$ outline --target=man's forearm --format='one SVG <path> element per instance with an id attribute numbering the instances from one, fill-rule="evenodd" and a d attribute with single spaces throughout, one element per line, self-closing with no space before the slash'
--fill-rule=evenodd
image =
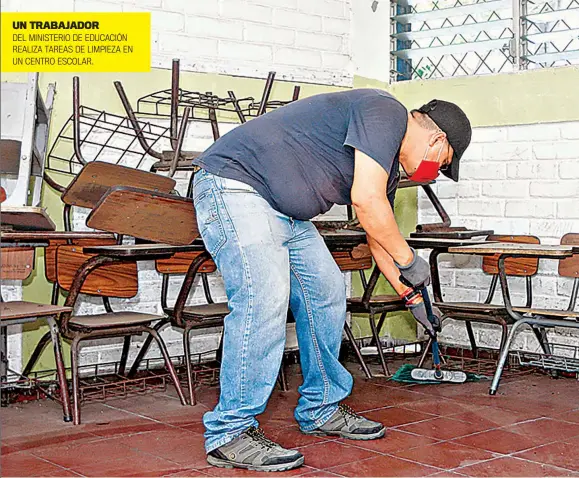
<path id="1" fill-rule="evenodd" d="M 408 245 L 399 230 L 391 207 L 387 202 L 380 200 L 376 200 L 372 204 L 358 205 L 354 204 L 354 208 L 361 225 L 369 236 L 393 259 L 399 264 L 404 265 L 408 264 L 412 261 L 413 255 Z M 392 262 L 392 267 L 396 267 Z M 384 270 L 379 266 L 384 274 Z"/>
<path id="2" fill-rule="evenodd" d="M 401 283 L 399 279 L 400 273 L 399 269 L 395 265 L 394 261 L 387 251 L 374 239 L 368 234 L 368 244 L 373 257 L 382 273 L 399 295 L 401 295 L 408 287 Z"/>

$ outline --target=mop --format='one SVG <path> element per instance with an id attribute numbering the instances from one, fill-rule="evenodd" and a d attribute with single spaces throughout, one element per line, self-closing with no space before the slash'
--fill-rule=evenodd
<path id="1" fill-rule="evenodd" d="M 442 383 L 464 383 L 467 381 L 479 381 L 484 377 L 474 374 L 460 371 L 442 370 L 441 365 L 440 353 L 435 328 L 431 341 L 433 364 L 433 369 L 419 368 L 411 364 L 404 364 L 390 379 L 397 382 L 410 383 L 437 384 Z M 421 290 L 421 294 L 427 311 L 428 319 L 433 325 L 437 322 L 432 310 L 432 305 L 426 287 Z"/>

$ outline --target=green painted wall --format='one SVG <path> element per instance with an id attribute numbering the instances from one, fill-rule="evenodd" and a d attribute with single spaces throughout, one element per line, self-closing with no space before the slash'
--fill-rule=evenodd
<path id="1" fill-rule="evenodd" d="M 413 81 L 399 82 L 391 85 L 389 91 L 409 107 L 417 107 L 434 98 L 455 102 L 462 107 L 473 125 L 479 127 L 569 121 L 579 120 L 579 66 L 570 66 L 505 74 L 450 78 L 437 80 Z"/>

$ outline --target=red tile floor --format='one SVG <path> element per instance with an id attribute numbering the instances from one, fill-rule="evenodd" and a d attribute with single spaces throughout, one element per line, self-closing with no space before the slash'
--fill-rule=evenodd
<path id="1" fill-rule="evenodd" d="M 276 388 L 260 421 L 268 436 L 287 447 L 298 448 L 305 456 L 305 466 L 285 473 L 262 475 L 345 476 L 579 476 L 579 382 L 572 379 L 553 379 L 541 374 L 528 375 L 503 381 L 496 397 L 487 396 L 488 382 L 471 383 L 459 385 L 421 385 L 403 386 L 379 377 L 367 382 L 353 364 L 351 368 L 356 377 L 354 392 L 347 402 L 356 410 L 384 423 L 389 429 L 385 439 L 367 442 L 313 437 L 300 434 L 291 414 L 298 398 L 296 390 L 302 379 L 297 368 L 290 371 L 290 391 L 285 393 Z M 0 410 L 2 449 L 0 476 L 257 476 L 254 472 L 208 467 L 203 449 L 202 415 L 217 402 L 218 388 L 202 387 L 199 392 L 199 405 L 182 408 L 172 389 L 148 395 L 88 404 L 83 407 L 83 424 L 77 427 L 61 422 L 59 406 L 49 400 L 9 406 Z"/>

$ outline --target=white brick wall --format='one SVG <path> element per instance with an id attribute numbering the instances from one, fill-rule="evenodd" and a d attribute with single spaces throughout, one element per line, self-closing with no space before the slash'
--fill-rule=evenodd
<path id="1" fill-rule="evenodd" d="M 458 184 L 444 178 L 433 187 L 451 217 L 453 225 L 495 230 L 497 234 L 530 234 L 538 236 L 543 244 L 556 244 L 566 232 L 579 232 L 579 122 L 557 123 L 481 128 L 475 128 L 472 141 L 461 163 L 461 179 Z M 441 263 L 444 279 L 443 290 L 446 300 L 484 300 L 489 279 L 480 270 L 480 258 L 467 262 L 461 256 L 447 257 Z M 567 307 L 572 280 L 557 277 L 556 264 L 541 259 L 539 273 L 534 279 L 534 304 L 543 307 Z M 419 192 L 419 223 L 438 222 L 436 213 L 424 193 Z M 444 328 L 446 341 L 468 344 L 463 323 L 454 323 Z M 498 345 L 498 335 L 486 327 L 477 327 L 477 338 L 487 345 Z M 534 350 L 537 344 L 531 335 L 524 333 L 518 342 L 519 346 Z M 524 284 L 513 281 L 514 300 L 522 301 L 524 297 Z M 500 300 L 500 290 L 494 300 Z M 575 343 L 579 345 L 579 337 L 575 336 Z M 556 340 L 563 339 L 558 334 Z"/>
<path id="2" fill-rule="evenodd" d="M 316 82 L 337 85 L 352 85 L 353 70 L 350 46 L 350 33 L 352 26 L 350 4 L 352 0 L 99 0 L 54 0 L 50 2 L 33 0 L 1 0 L 4 11 L 150 11 L 152 15 L 152 67 L 170 68 L 172 58 L 179 57 L 183 70 L 261 77 L 266 77 L 269 71 L 276 71 L 279 79 Z"/>

